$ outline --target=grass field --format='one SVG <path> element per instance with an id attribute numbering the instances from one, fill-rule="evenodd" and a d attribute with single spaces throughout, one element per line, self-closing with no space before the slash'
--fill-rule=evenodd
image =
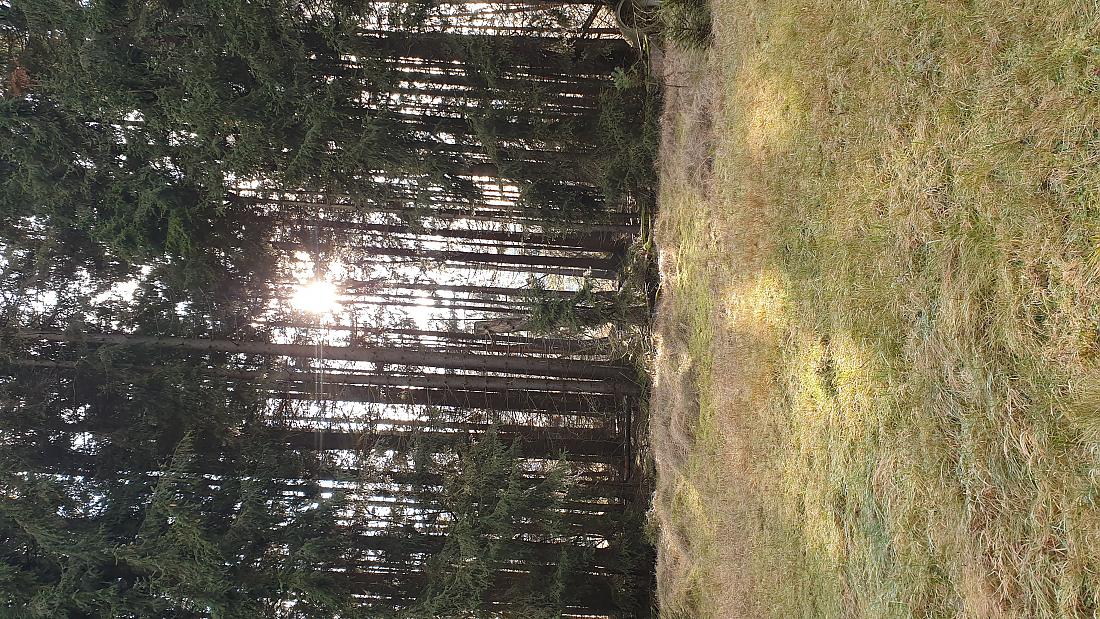
<path id="1" fill-rule="evenodd" d="M 922 2 L 723 0 L 713 5 L 713 39 L 704 51 L 669 50 L 658 69 L 668 86 L 661 155 L 660 213 L 656 227 L 665 295 L 658 315 L 651 438 L 659 475 L 652 517 L 659 536 L 659 594 L 664 617 L 1094 617 L 1100 610 L 1100 5 L 1096 2 L 1005 0 Z"/>

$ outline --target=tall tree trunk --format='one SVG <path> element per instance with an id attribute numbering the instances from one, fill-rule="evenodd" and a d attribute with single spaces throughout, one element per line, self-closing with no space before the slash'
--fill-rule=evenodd
<path id="1" fill-rule="evenodd" d="M 606 380 L 628 379 L 632 372 L 629 368 L 616 365 L 553 359 L 486 355 L 470 355 L 429 351 L 394 349 L 377 349 L 330 346 L 324 349 L 324 359 L 367 362 L 378 364 L 433 367 L 492 372 Z M 315 358 L 318 352 L 315 345 L 283 344 L 207 339 L 91 333 L 70 333 L 47 331 L 19 331 L 14 335 L 22 339 L 61 342 L 79 342 L 106 345 L 151 346 L 168 349 L 306 358 Z"/>
<path id="2" fill-rule="evenodd" d="M 522 458 L 553 460 L 558 459 L 564 452 L 569 461 L 610 463 L 622 455 L 622 441 L 609 440 L 605 431 L 588 429 L 542 428 L 531 426 L 497 426 L 507 430 L 498 430 L 498 435 L 506 442 L 519 441 Z M 408 449 L 416 442 L 440 445 L 457 445 L 469 440 L 471 434 L 463 432 L 413 431 L 390 430 L 360 433 L 318 430 L 290 430 L 287 436 L 287 444 L 295 448 L 306 450 L 379 451 Z"/>
<path id="3" fill-rule="evenodd" d="M 287 396 L 310 398 L 316 393 L 326 400 L 333 401 L 432 406 L 505 411 L 538 411 L 575 414 L 586 413 L 599 416 L 599 411 L 612 411 L 615 407 L 614 399 L 602 396 L 547 392 L 536 392 L 511 390 L 492 392 L 462 391 L 446 389 L 423 389 L 349 385 L 330 382 L 327 376 L 319 386 L 317 380 L 287 381 L 272 386 Z"/>

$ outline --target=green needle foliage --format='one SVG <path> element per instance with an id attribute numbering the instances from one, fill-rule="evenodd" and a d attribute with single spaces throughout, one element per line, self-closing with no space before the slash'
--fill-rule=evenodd
<path id="1" fill-rule="evenodd" d="M 648 311 L 638 291 L 629 286 L 615 292 L 596 292 L 590 280 L 584 282 L 578 290 L 566 296 L 551 293 L 540 280 L 532 278 L 528 284 L 528 302 L 531 314 L 526 327 L 533 331 L 547 334 L 560 333 L 581 333 L 608 324 L 624 327 L 641 324 L 645 321 Z"/>
<path id="2" fill-rule="evenodd" d="M 340 553 L 340 545 L 334 541 L 334 505 L 309 506 L 287 500 L 276 485 L 230 474 L 213 479 L 198 472 L 190 436 L 182 441 L 164 469 L 141 480 L 132 476 L 115 480 L 27 473 L 8 458 L 4 463 L 4 498 L 0 500 L 0 538 L 5 541 L 0 570 L 0 596 L 7 611 L 27 617 L 142 617 L 159 616 L 260 617 L 332 617 L 353 608 L 347 585 L 325 568 Z M 113 484 L 142 486 L 138 497 L 110 491 Z M 113 512 L 120 508 L 133 511 L 122 518 Z"/>
<path id="3" fill-rule="evenodd" d="M 569 534 L 561 518 L 564 502 L 569 493 L 568 468 L 564 461 L 551 467 L 536 482 L 526 478 L 521 467 L 521 446 L 519 442 L 505 443 L 493 431 L 459 451 L 455 469 L 445 478 L 442 506 L 449 515 L 446 541 L 441 551 L 430 559 L 428 587 L 419 605 L 408 616 L 457 618 L 494 616 L 536 619 L 558 617 L 571 606 L 610 602 L 597 579 L 589 578 L 584 570 L 591 568 L 591 551 L 582 537 Z M 509 566 L 515 571 L 502 571 Z"/>

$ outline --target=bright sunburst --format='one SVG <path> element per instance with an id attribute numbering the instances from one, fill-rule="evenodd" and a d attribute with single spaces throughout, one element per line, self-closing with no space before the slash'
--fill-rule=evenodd
<path id="1" fill-rule="evenodd" d="M 299 285 L 291 299 L 291 304 L 299 310 L 319 315 L 323 315 L 333 313 L 339 310 L 337 287 L 331 282 L 320 280 L 315 280 Z"/>

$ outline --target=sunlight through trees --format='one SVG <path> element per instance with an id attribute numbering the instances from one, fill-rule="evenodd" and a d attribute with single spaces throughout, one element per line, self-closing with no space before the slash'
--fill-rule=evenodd
<path id="1" fill-rule="evenodd" d="M 0 609 L 35 617 L 641 617 L 651 612 L 652 551 L 641 534 L 646 495 L 637 464 L 633 417 L 644 395 L 636 367 L 638 333 L 652 298 L 649 262 L 633 246 L 652 205 L 655 92 L 642 80 L 626 85 L 614 73 L 633 69 L 639 54 L 615 35 L 604 5 L 575 2 L 375 3 L 220 0 L 210 2 L 15 0 L 0 3 L 5 80 L 0 95 Z"/>

